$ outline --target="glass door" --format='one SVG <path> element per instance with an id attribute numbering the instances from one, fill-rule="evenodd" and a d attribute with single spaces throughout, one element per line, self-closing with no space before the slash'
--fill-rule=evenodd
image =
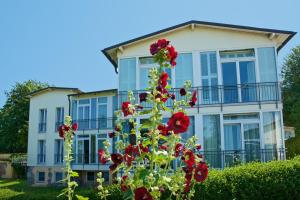
<path id="1" fill-rule="evenodd" d="M 239 99 L 238 96 L 238 90 L 237 83 L 238 85 L 237 78 L 237 73 L 236 62 L 226 62 L 222 63 L 222 72 L 224 92 L 223 93 L 223 99 L 224 103 L 237 103 Z"/>
<path id="2" fill-rule="evenodd" d="M 88 164 L 89 162 L 89 139 L 80 139 L 82 140 L 78 140 L 78 144 L 77 161 L 78 164 Z"/>
<path id="3" fill-rule="evenodd" d="M 253 102 L 257 100 L 256 95 L 256 82 L 255 65 L 254 61 L 240 61 L 239 64 L 240 77 L 241 89 L 241 101 L 244 102 Z"/>
<path id="4" fill-rule="evenodd" d="M 260 149 L 260 143 L 259 124 L 257 123 L 248 123 L 243 125 L 244 139 L 245 160 L 247 162 L 255 161 L 259 161 L 261 160 Z"/>
<path id="5" fill-rule="evenodd" d="M 241 128 L 241 124 L 239 123 L 234 123 L 230 124 L 224 124 L 224 132 L 225 156 L 225 167 L 236 165 L 240 163 L 241 163 L 242 159 L 242 153 L 241 155 L 242 147 L 242 141 Z"/>
<path id="6" fill-rule="evenodd" d="M 89 106 L 79 106 L 78 111 L 78 121 L 79 129 L 89 129 L 89 121 L 90 111 Z"/>

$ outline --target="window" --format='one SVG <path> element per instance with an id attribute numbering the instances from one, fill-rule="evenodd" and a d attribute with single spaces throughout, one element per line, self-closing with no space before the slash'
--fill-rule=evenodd
<path id="1" fill-rule="evenodd" d="M 219 101 L 218 86 L 218 80 L 217 65 L 216 52 L 204 52 L 200 54 L 201 71 L 202 91 L 202 95 L 203 101 L 201 101 L 205 104 L 217 103 Z"/>
<path id="2" fill-rule="evenodd" d="M 176 80 L 175 86 L 176 88 L 180 88 L 184 86 L 185 81 L 190 80 L 192 83 L 193 85 L 193 69 L 192 54 L 190 53 L 180 53 L 176 61 L 177 63 L 177 64 L 175 68 L 175 82 Z"/>
<path id="3" fill-rule="evenodd" d="M 54 146 L 55 154 L 54 156 L 55 160 L 55 164 L 58 164 L 63 163 L 64 151 L 63 144 L 63 140 L 61 139 L 56 139 L 55 142 L 55 148 Z"/>
<path id="4" fill-rule="evenodd" d="M 87 181 L 94 181 L 95 179 L 95 173 L 93 172 L 87 172 Z"/>
<path id="5" fill-rule="evenodd" d="M 58 182 L 62 180 L 63 178 L 63 173 L 61 172 L 56 172 L 55 175 L 55 181 Z"/>
<path id="6" fill-rule="evenodd" d="M 81 99 L 80 101 L 79 99 L 78 112 L 78 129 L 82 130 L 87 129 L 89 129 L 90 125 L 90 99 Z"/>
<path id="7" fill-rule="evenodd" d="M 39 133 L 44 133 L 46 132 L 46 128 L 47 124 L 46 121 L 47 123 L 47 109 L 40 109 L 39 114 L 39 130 L 38 128 Z"/>
<path id="8" fill-rule="evenodd" d="M 60 125 L 62 125 L 64 122 L 64 109 L 63 107 L 60 107 L 56 108 L 56 118 L 55 131 L 57 131 Z"/>
<path id="9" fill-rule="evenodd" d="M 106 129 L 107 127 L 107 104 L 108 100 L 107 97 L 99 97 L 98 100 L 98 128 L 101 129 Z"/>
<path id="10" fill-rule="evenodd" d="M 125 59 L 120 59 L 119 70 L 119 90 L 122 91 L 135 90 L 136 88 L 136 59 L 134 58 L 127 58 Z"/>
<path id="11" fill-rule="evenodd" d="M 38 164 L 42 164 L 45 163 L 45 157 L 46 151 L 45 140 L 39 140 L 38 143 Z"/>
<path id="12" fill-rule="evenodd" d="M 45 180 L 45 172 L 38 172 L 38 182 L 44 182 Z"/>
<path id="13" fill-rule="evenodd" d="M 190 124 L 187 131 L 181 134 L 182 140 L 185 142 L 193 136 L 194 136 L 195 132 L 194 121 L 194 116 L 189 116 L 190 120 Z"/>

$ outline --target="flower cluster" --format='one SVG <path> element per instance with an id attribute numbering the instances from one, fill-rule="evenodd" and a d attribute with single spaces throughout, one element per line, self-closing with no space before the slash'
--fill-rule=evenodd
<path id="1" fill-rule="evenodd" d="M 98 150 L 99 162 L 102 164 L 110 164 L 109 168 L 112 174 L 121 171 L 123 176 L 118 178 L 119 183 L 125 199 L 147 200 L 158 199 L 164 194 L 169 194 L 171 199 L 175 197 L 177 199 L 190 199 L 194 193 L 194 184 L 197 182 L 202 182 L 208 177 L 208 168 L 202 158 L 200 151 L 201 147 L 197 142 L 196 137 L 192 137 L 184 142 L 180 136 L 187 133 L 190 123 L 190 119 L 183 107 L 189 106 L 192 107 L 196 105 L 197 99 L 197 91 L 191 91 L 191 83 L 187 82 L 184 87 L 180 89 L 179 93 L 181 97 L 177 100 L 175 95 L 168 84 L 169 77 L 166 68 L 174 68 L 176 64 L 177 53 L 174 47 L 170 45 L 169 41 L 165 39 L 161 39 L 150 45 L 150 53 L 154 56 L 154 60 L 159 64 L 159 68 L 155 67 L 148 72 L 150 77 L 148 91 L 139 94 L 139 104 L 136 104 L 135 97 L 132 92 L 128 91 L 128 100 L 122 102 L 121 110 L 116 112 L 118 118 L 113 132 L 109 133 L 109 138 L 117 138 L 115 145 L 118 151 L 114 153 L 110 154 L 107 148 Z M 162 112 L 170 112 L 170 117 L 164 124 L 162 121 L 163 117 Z M 137 117 L 145 119 L 143 123 L 137 124 Z M 143 108 L 143 102 L 149 103 L 150 107 Z M 172 109 L 166 105 L 167 101 L 172 103 Z M 172 165 L 177 161 L 176 168 Z M 126 123 L 127 128 L 123 128 Z"/>
<path id="2" fill-rule="evenodd" d="M 60 125 L 58 129 L 59 135 L 61 138 L 65 138 L 65 133 L 71 130 L 74 135 L 76 130 L 77 132 L 78 126 L 79 125 L 75 122 L 76 123 L 73 123 L 71 127 L 69 125 L 65 124 L 62 124 L 61 127 Z"/>

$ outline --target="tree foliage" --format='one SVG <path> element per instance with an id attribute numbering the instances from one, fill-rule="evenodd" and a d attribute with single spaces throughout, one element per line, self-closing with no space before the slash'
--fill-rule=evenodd
<path id="1" fill-rule="evenodd" d="M 29 101 L 28 95 L 34 91 L 48 86 L 48 84 L 32 80 L 29 80 L 22 83 L 17 82 L 9 92 L 5 92 L 7 99 L 4 106 L 0 110 L 0 152 L 7 153 L 16 153 L 27 152 L 27 144 L 29 113 Z"/>

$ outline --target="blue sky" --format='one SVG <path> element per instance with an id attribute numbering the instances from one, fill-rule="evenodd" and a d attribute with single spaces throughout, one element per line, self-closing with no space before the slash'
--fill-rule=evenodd
<path id="1" fill-rule="evenodd" d="M 294 0 L 274 1 L 251 0 L 247 1 L 233 0 L 212 0 L 208 1 L 198 0 L 193 1 L 163 0 L 144 1 L 140 0 L 91 0 L 85 1 L 81 0 L 50 0 L 46 1 L 34 0 L 0 0 L 0 108 L 5 102 L 4 91 L 9 90 L 15 83 L 31 79 L 47 82 L 56 86 L 78 87 L 84 91 L 88 91 L 115 88 L 117 87 L 117 78 L 112 66 L 100 51 L 104 48 L 120 42 L 190 20 L 197 20 L 280 29 L 300 32 L 299 14 L 300 1 Z M 279 63 L 282 64 L 284 57 L 290 52 L 291 48 L 300 44 L 300 37 L 298 33 L 281 51 L 279 55 Z"/>

